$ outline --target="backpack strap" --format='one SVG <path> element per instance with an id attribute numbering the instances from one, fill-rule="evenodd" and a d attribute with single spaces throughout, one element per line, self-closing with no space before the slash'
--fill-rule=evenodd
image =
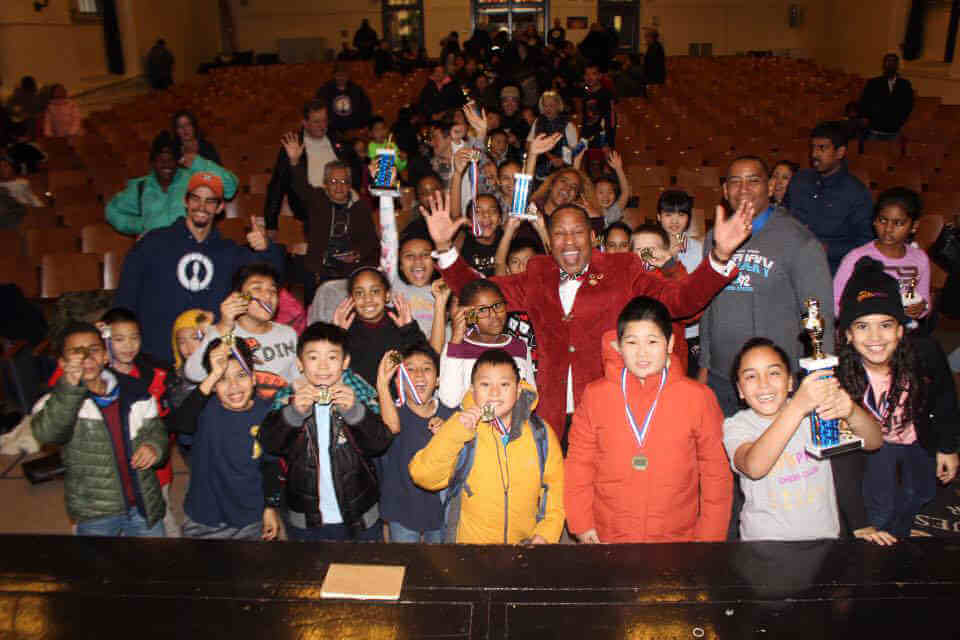
<path id="1" fill-rule="evenodd" d="M 547 431 L 547 426 L 541 418 L 535 414 L 531 414 L 529 421 L 533 429 L 533 434 L 538 456 L 540 472 L 540 490 L 541 490 L 536 517 L 538 524 L 545 516 L 546 507 L 549 491 L 549 486 L 544 480 L 544 474 L 549 448 L 549 441 Z"/>
<path id="2" fill-rule="evenodd" d="M 472 491 L 466 481 L 474 463 L 476 447 L 476 439 L 465 443 L 459 454 L 453 473 L 444 494 L 442 501 L 444 512 L 444 542 L 455 543 L 460 514 L 461 492 L 466 491 L 468 496 L 473 496 Z"/>

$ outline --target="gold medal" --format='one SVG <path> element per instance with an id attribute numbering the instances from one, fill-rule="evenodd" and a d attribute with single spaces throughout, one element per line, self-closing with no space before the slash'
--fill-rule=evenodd
<path id="1" fill-rule="evenodd" d="M 486 422 L 493 422 L 496 417 L 494 405 L 488 404 L 482 408 L 481 421 Z"/>
<path id="2" fill-rule="evenodd" d="M 402 357 L 397 351 L 392 351 L 389 356 L 390 362 L 394 365 L 399 366 L 402 362 Z"/>
<path id="3" fill-rule="evenodd" d="M 316 398 L 316 403 L 322 405 L 329 405 L 331 402 L 331 394 L 329 386 L 319 386 Z"/>
<path id="4" fill-rule="evenodd" d="M 632 460 L 632 466 L 635 470 L 642 471 L 647 470 L 649 463 L 647 456 L 641 454 L 633 457 Z"/>

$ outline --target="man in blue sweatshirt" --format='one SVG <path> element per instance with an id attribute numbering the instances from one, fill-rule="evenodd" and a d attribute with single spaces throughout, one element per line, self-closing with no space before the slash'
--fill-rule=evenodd
<path id="1" fill-rule="evenodd" d="M 271 243 L 264 229 L 256 222 L 247 237 L 249 248 L 239 246 L 231 240 L 223 237 L 214 227 L 214 219 L 224 208 L 224 186 L 218 175 L 202 172 L 193 176 L 187 188 L 186 201 L 187 215 L 169 226 L 148 232 L 134 247 L 126 257 L 114 304 L 130 309 L 141 319 L 143 352 L 169 362 L 173 361 L 171 334 L 174 321 L 181 312 L 194 308 L 216 310 L 230 291 L 232 275 L 242 265 L 253 262 L 268 262 L 281 273 L 284 265 L 284 254 L 280 246 Z"/>
<path id="2" fill-rule="evenodd" d="M 851 250 L 873 240 L 873 201 L 869 189 L 847 170 L 846 156 L 849 132 L 846 124 L 838 122 L 823 122 L 811 132 L 811 163 L 813 168 L 801 170 L 792 178 L 785 196 L 785 203 L 792 215 L 808 227 L 825 246 L 831 274 L 835 273 L 844 256 Z"/>

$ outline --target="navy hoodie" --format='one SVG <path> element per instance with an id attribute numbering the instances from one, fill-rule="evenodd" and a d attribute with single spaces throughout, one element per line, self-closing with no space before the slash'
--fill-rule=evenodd
<path id="1" fill-rule="evenodd" d="M 284 254 L 281 247 L 272 243 L 264 252 L 256 252 L 222 236 L 215 226 L 203 243 L 198 242 L 187 227 L 183 217 L 169 226 L 151 231 L 142 237 L 126 257 L 114 304 L 131 309 L 141 321 L 142 351 L 167 362 L 173 362 L 171 334 L 174 321 L 181 312 L 194 308 L 215 312 L 230 292 L 233 274 L 240 266 L 255 262 L 267 262 L 282 273 L 284 264 Z"/>

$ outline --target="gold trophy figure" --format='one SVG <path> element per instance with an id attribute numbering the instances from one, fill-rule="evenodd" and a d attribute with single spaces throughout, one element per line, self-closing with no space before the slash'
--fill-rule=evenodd
<path id="1" fill-rule="evenodd" d="M 852 433 L 847 427 L 846 423 L 839 419 L 821 419 L 815 410 L 810 414 L 811 432 L 811 443 L 806 445 L 806 452 L 820 459 L 862 448 L 863 440 Z M 812 352 L 810 357 L 799 359 L 800 367 L 809 375 L 821 370 L 837 368 L 839 362 L 838 357 L 823 352 L 823 341 L 825 330 L 825 322 L 821 312 L 820 302 L 814 298 L 808 298 L 804 301 L 805 311 L 801 325 L 811 341 Z"/>

